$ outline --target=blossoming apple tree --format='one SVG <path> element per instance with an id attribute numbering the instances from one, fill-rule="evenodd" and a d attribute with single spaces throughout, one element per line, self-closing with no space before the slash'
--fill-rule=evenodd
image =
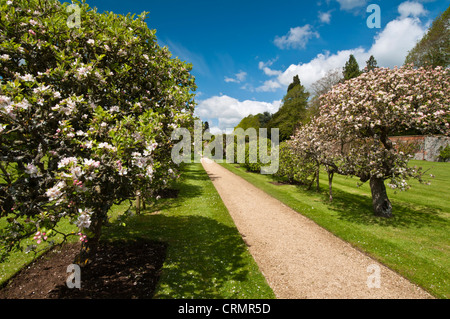
<path id="1" fill-rule="evenodd" d="M 80 238 L 83 242 L 82 255 L 91 256 L 95 251 L 108 211 L 112 205 L 133 198 L 138 190 L 150 197 L 177 176 L 177 168 L 170 159 L 172 143 L 170 139 L 171 131 L 192 121 L 195 85 L 190 65 L 173 58 L 167 48 L 162 48 L 157 44 L 155 31 L 148 28 L 145 22 L 146 13 L 137 17 L 106 13 L 100 14 L 86 4 L 78 2 L 81 23 L 77 27 L 67 22 L 71 11 L 57 1 L 18 0 L 2 1 L 0 15 L 0 216 L 8 220 L 7 227 L 0 230 L 0 244 L 4 253 L 19 246 L 20 241 L 34 233 L 37 241 L 44 241 L 58 232 L 56 225 L 63 218 L 71 219 L 78 227 Z"/>
<path id="2" fill-rule="evenodd" d="M 442 134 L 449 135 L 450 110 L 449 71 L 443 68 L 422 68 L 416 69 L 409 65 L 399 68 L 379 68 L 358 77 L 337 85 L 329 92 L 321 97 L 320 115 L 314 119 L 315 129 L 296 134 L 297 146 L 302 144 L 305 134 L 309 136 L 307 140 L 319 142 L 323 146 L 317 149 L 316 157 L 323 155 L 329 168 L 340 174 L 356 176 L 363 182 L 370 181 L 372 196 L 373 208 L 376 215 L 387 217 L 392 216 L 392 206 L 387 196 L 385 184 L 386 179 L 391 188 L 404 191 L 409 188 L 408 179 L 415 178 L 421 180 L 423 173 L 420 168 L 408 166 L 410 155 L 403 152 L 388 138 L 392 135 L 410 129 L 415 129 L 425 134 Z"/>

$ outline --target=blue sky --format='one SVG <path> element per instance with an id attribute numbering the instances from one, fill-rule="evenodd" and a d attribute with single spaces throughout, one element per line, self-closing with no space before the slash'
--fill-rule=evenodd
<path id="1" fill-rule="evenodd" d="M 232 128 L 245 116 L 265 111 L 276 112 L 294 75 L 298 74 L 302 83 L 308 88 L 330 70 L 343 67 L 350 54 L 354 54 L 362 68 L 370 55 L 374 55 L 380 66 L 391 67 L 402 65 L 408 52 L 424 34 L 432 21 L 450 5 L 450 0 L 413 0 L 409 1 L 365 0 L 274 1 L 262 0 L 209 0 L 172 1 L 160 0 L 86 0 L 91 7 L 97 7 L 100 12 L 109 11 L 120 14 L 150 12 L 147 22 L 150 29 L 156 29 L 158 41 L 162 46 L 168 46 L 173 55 L 193 64 L 193 72 L 198 87 L 196 101 L 198 105 L 195 113 L 204 121 L 209 121 L 213 133 Z M 381 28 L 369 28 L 366 21 L 374 11 L 367 11 L 369 4 L 378 4 L 380 11 Z"/>

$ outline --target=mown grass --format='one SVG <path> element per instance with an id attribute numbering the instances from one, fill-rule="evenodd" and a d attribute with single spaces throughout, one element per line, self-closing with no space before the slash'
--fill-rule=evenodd
<path id="1" fill-rule="evenodd" d="M 154 298 L 169 299 L 195 298 L 200 299 L 208 298 L 215 299 L 271 299 L 275 296 L 248 250 L 221 199 L 201 164 L 184 165 L 182 179 L 174 186 L 180 191 L 177 198 L 162 199 L 156 204 L 142 211 L 140 215 L 123 218 L 124 214 L 130 207 L 129 203 L 113 207 L 110 212 L 110 222 L 103 229 L 102 241 L 155 241 L 167 243 L 166 259 L 161 270 L 161 276 Z M 33 258 L 19 253 L 10 262 L 9 273 L 13 273 Z"/>
<path id="2" fill-rule="evenodd" d="M 275 298 L 274 294 L 265 279 L 247 248 L 221 199 L 201 164 L 187 164 L 184 169 L 183 180 L 176 186 L 180 190 L 178 198 L 161 200 L 158 204 L 126 220 L 127 227 L 116 226 L 105 229 L 104 240 L 118 240 L 122 239 L 153 240 L 167 243 L 168 247 L 166 259 L 162 269 L 161 277 L 154 298 L 167 299 L 193 298 L 198 299 L 264 299 Z"/>
<path id="3" fill-rule="evenodd" d="M 417 165 L 429 170 L 436 178 L 431 178 L 431 185 L 425 185 L 411 180 L 412 187 L 409 191 L 395 193 L 391 190 L 388 191 L 394 210 L 394 217 L 390 219 L 375 217 L 372 212 L 371 193 L 368 183 L 357 188 L 357 179 L 340 176 L 336 176 L 333 184 L 334 200 L 331 204 L 328 200 L 328 181 L 325 173 L 320 180 L 321 191 L 317 192 L 295 185 L 273 185 L 275 179 L 271 176 L 249 173 L 236 164 L 221 164 L 226 168 L 247 180 L 253 184 L 349 243 L 370 255 L 439 298 L 450 298 L 450 238 L 450 163 L 433 163 L 421 161 L 412 161 L 410 165 Z"/>
<path id="4" fill-rule="evenodd" d="M 27 266 L 38 257 L 47 252 L 50 247 L 45 241 L 37 247 L 36 252 L 32 251 L 28 253 L 25 252 L 26 247 L 30 245 L 36 245 L 36 241 L 31 238 L 21 241 L 21 246 L 25 251 L 21 251 L 15 250 L 11 252 L 6 261 L 0 264 L 0 287 L 1 287 L 18 272 L 18 271 Z M 58 225 L 56 229 L 61 232 L 68 234 L 77 231 L 77 227 L 67 220 L 63 220 Z M 62 235 L 56 235 L 50 239 L 56 244 L 61 243 L 63 239 Z M 4 218 L 0 218 L 0 229 L 4 227 L 8 221 Z M 68 237 L 69 242 L 74 242 L 78 240 L 78 236 L 76 235 Z"/>

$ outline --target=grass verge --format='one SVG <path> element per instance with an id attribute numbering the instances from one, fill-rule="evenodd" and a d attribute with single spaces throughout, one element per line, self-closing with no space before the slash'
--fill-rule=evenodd
<path id="1" fill-rule="evenodd" d="M 320 182 L 321 192 L 309 191 L 302 186 L 290 185 L 273 185 L 275 180 L 272 176 L 250 173 L 235 164 L 221 164 L 226 168 L 310 219 L 355 247 L 365 252 L 439 298 L 450 298 L 450 240 L 448 236 L 450 229 L 450 163 L 433 163 L 421 161 L 411 161 L 411 164 L 421 166 L 436 176 L 429 186 L 411 180 L 412 188 L 406 192 L 395 193 L 389 189 L 388 193 L 394 209 L 394 218 L 384 219 L 373 216 L 370 189 L 368 183 L 358 188 L 356 179 L 336 175 L 333 185 L 334 200 L 331 204 L 328 200 L 328 182 L 324 173 Z"/>
<path id="2" fill-rule="evenodd" d="M 5 262 L 0 263 L 0 288 L 19 271 L 30 264 L 37 258 L 47 252 L 51 246 L 44 243 L 42 247 L 38 247 L 37 251 L 27 253 L 23 251 L 12 251 Z M 62 220 L 58 225 L 57 230 L 63 233 L 67 233 L 76 232 L 78 228 L 67 220 Z M 36 244 L 36 241 L 31 238 L 22 241 L 21 245 L 24 249 L 29 245 Z M 61 243 L 63 239 L 61 235 L 57 235 L 50 239 L 56 243 Z M 5 218 L 0 218 L 0 228 L 4 227 L 7 222 Z M 77 236 L 70 236 L 68 240 L 71 242 L 76 242 L 79 237 Z"/>
<path id="3" fill-rule="evenodd" d="M 183 179 L 178 183 L 179 197 L 160 200 L 155 206 L 125 220 L 126 227 L 121 226 L 123 221 L 113 222 L 111 226 L 105 228 L 102 240 L 149 240 L 167 243 L 167 255 L 161 271 L 161 276 L 154 297 L 162 299 L 168 298 L 173 299 L 191 298 L 200 299 L 269 299 L 275 297 L 241 237 L 226 208 L 201 164 L 189 164 L 184 167 Z M 127 208 L 128 204 L 121 207 L 116 207 L 112 213 L 117 217 Z"/>

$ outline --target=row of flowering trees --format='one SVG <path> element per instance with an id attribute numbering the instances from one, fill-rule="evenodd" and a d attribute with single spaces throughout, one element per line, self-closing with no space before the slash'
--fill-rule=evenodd
<path id="1" fill-rule="evenodd" d="M 2 1 L 0 13 L 0 217 L 8 219 L 7 227 L 0 230 L 0 243 L 2 254 L 18 246 L 20 241 L 34 233 L 38 241 L 46 240 L 49 233 L 56 234 L 56 224 L 63 218 L 71 219 L 78 227 L 83 246 L 81 255 L 84 260 L 95 252 L 108 211 L 112 205 L 133 198 L 138 190 L 150 196 L 177 177 L 177 170 L 170 158 L 172 144 L 170 137 L 174 128 L 190 125 L 194 108 L 193 93 L 195 86 L 194 79 L 190 72 L 191 66 L 173 58 L 168 50 L 158 45 L 154 30 L 150 30 L 145 22 L 146 13 L 136 17 L 97 12 L 84 3 L 75 2 L 79 11 L 80 25 L 69 23 L 71 11 L 57 1 L 20 0 Z"/>
<path id="2" fill-rule="evenodd" d="M 423 173 L 420 168 L 408 166 L 410 155 L 401 151 L 389 138 L 393 134 L 411 129 L 415 129 L 425 134 L 450 134 L 450 91 L 449 70 L 441 67 L 416 69 L 409 65 L 398 68 L 377 68 L 358 77 L 334 86 L 332 90 L 320 97 L 320 113 L 308 124 L 300 128 L 288 143 L 293 156 L 318 167 L 323 166 L 328 173 L 331 199 L 331 184 L 334 173 L 358 177 L 363 183 L 369 181 L 372 193 L 373 210 L 377 216 L 392 217 L 392 206 L 386 193 L 385 180 L 391 188 L 404 191 L 409 188 L 408 180 L 412 178 L 422 180 Z"/>

